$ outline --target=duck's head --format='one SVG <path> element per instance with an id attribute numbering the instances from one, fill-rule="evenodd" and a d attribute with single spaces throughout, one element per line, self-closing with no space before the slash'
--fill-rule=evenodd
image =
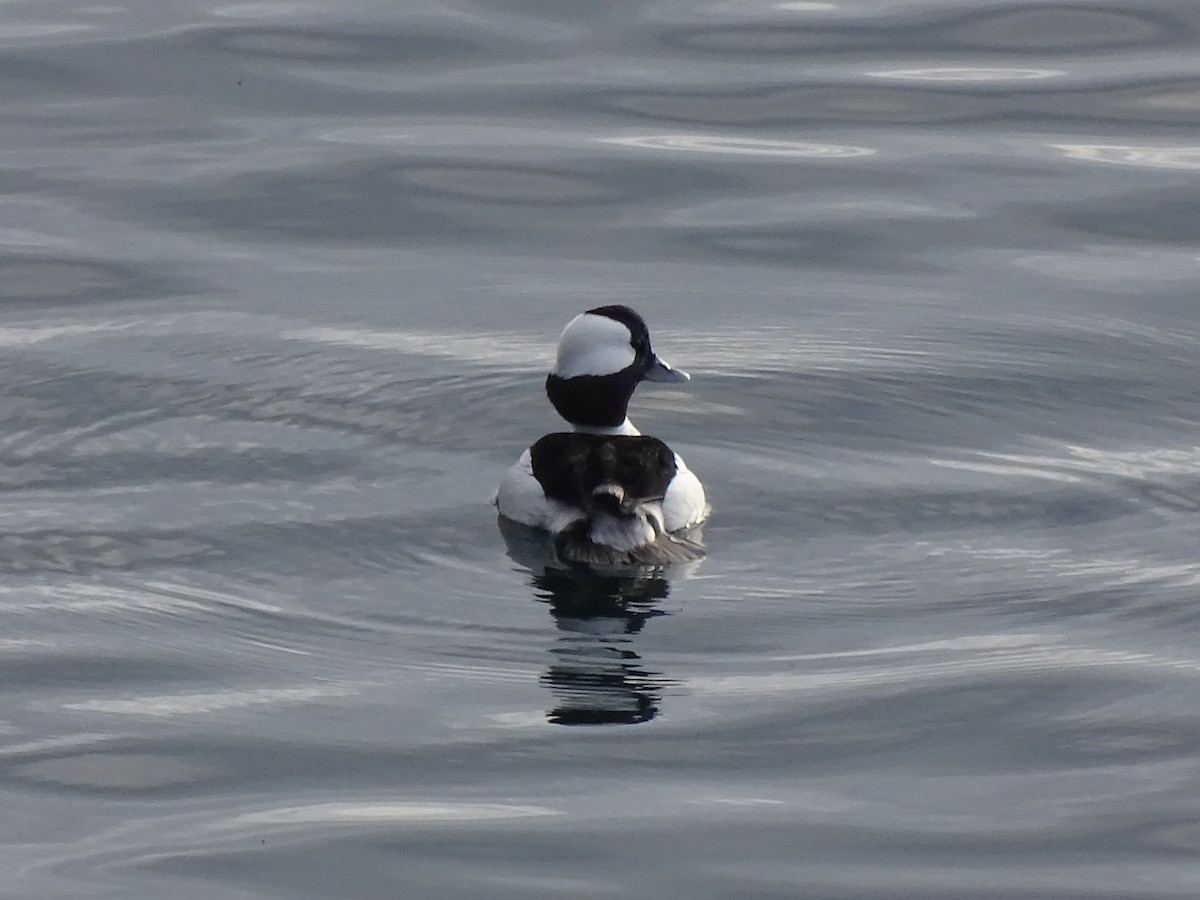
<path id="1" fill-rule="evenodd" d="M 686 372 L 671 367 L 653 351 L 645 322 L 637 312 L 623 305 L 610 305 L 589 310 L 573 318 L 563 331 L 558 345 L 556 363 L 546 382 L 547 395 L 559 414 L 578 429 L 616 429 L 625 422 L 629 400 L 637 386 L 643 380 L 668 383 L 686 382 L 691 378 Z"/>

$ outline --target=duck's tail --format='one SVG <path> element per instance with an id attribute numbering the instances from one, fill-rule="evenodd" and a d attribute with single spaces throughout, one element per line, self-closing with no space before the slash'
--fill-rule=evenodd
<path id="1" fill-rule="evenodd" d="M 578 521 L 555 536 L 556 551 L 563 561 L 604 568 L 643 567 L 655 567 L 693 562 L 705 557 L 705 551 L 698 542 L 662 531 L 659 522 L 653 518 L 641 522 L 637 531 L 644 536 L 634 541 L 628 540 L 629 530 L 624 530 L 619 536 L 612 533 L 613 520 L 602 513 Z"/>

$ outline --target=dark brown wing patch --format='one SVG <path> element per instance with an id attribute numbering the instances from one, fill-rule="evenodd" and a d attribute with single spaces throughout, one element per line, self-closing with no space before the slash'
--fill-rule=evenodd
<path id="1" fill-rule="evenodd" d="M 662 498 L 677 471 L 674 453 L 662 440 L 648 436 L 615 436 L 561 432 L 544 435 L 531 448 L 531 462 L 534 475 L 548 498 L 569 504 L 582 506 L 597 486 L 608 483 L 620 484 L 627 498 L 645 500 Z"/>
<path id="2" fill-rule="evenodd" d="M 588 444 L 576 440 L 581 435 L 565 432 L 546 434 L 531 446 L 531 463 L 534 476 L 541 486 L 547 498 L 565 503 L 579 505 L 583 496 L 583 479 L 587 469 Z"/>

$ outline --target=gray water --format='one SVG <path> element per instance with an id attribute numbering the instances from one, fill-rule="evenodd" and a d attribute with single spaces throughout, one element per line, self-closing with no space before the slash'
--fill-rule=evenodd
<path id="1" fill-rule="evenodd" d="M 1021 898 L 1025 900 L 1200 897 L 1200 311 L 1200 7 L 1194 0 L 818 2 L 154 2 L 107 5 L 41 0 L 0 6 L 0 894 L 6 898 Z M 556 423 L 540 387 L 559 329 L 577 311 L 617 301 L 641 310 L 663 355 L 695 376 L 685 388 L 642 387 L 632 418 L 683 453 L 714 501 L 706 561 L 690 571 L 592 580 L 546 567 L 526 535 L 501 533 L 487 498 L 520 450 Z"/>

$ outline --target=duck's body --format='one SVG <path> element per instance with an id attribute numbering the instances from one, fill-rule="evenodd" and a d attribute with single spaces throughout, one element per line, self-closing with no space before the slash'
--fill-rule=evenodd
<path id="1" fill-rule="evenodd" d="M 496 500 L 499 513 L 514 522 L 556 533 L 580 517 L 580 510 L 577 506 L 549 498 L 534 474 L 530 448 L 526 450 L 508 472 L 500 485 Z M 668 485 L 661 504 L 665 532 L 676 532 L 694 527 L 704 521 L 709 509 L 703 485 L 678 454 L 674 452 L 675 472 Z M 639 436 L 639 432 L 627 418 L 621 427 L 612 431 L 612 435 Z M 579 434 L 607 434 L 590 430 L 576 429 Z"/>
<path id="2" fill-rule="evenodd" d="M 698 544 L 668 533 L 663 507 L 666 493 L 677 474 L 676 455 L 658 438 L 635 435 L 600 435 L 572 432 L 546 434 L 530 448 L 532 470 L 547 499 L 562 508 L 564 519 L 550 529 L 556 536 L 556 551 L 567 561 L 609 566 L 687 562 L 704 555 Z"/>
<path id="3" fill-rule="evenodd" d="M 631 549 L 626 544 L 652 545 L 663 535 L 693 527 L 706 519 L 709 509 L 703 486 L 679 456 L 655 438 L 643 438 L 627 417 L 628 402 L 640 381 L 683 382 L 691 377 L 667 365 L 651 350 L 647 328 L 639 315 L 623 305 L 592 309 L 572 320 L 562 332 L 554 371 L 547 377 L 546 391 L 557 411 L 572 426 L 573 434 L 549 435 L 524 453 L 502 481 L 496 499 L 499 513 L 507 519 L 559 535 L 583 531 L 591 542 L 623 553 Z M 639 501 L 634 519 L 624 516 L 615 526 L 577 486 L 592 479 L 598 487 L 597 454 L 624 458 L 624 473 L 618 481 L 624 491 L 640 479 L 652 477 L 663 481 L 653 497 L 638 488 L 632 492 Z M 577 489 L 570 493 L 547 485 L 548 481 L 568 475 L 575 479 Z M 630 454 L 645 453 L 639 464 L 629 469 Z"/>

